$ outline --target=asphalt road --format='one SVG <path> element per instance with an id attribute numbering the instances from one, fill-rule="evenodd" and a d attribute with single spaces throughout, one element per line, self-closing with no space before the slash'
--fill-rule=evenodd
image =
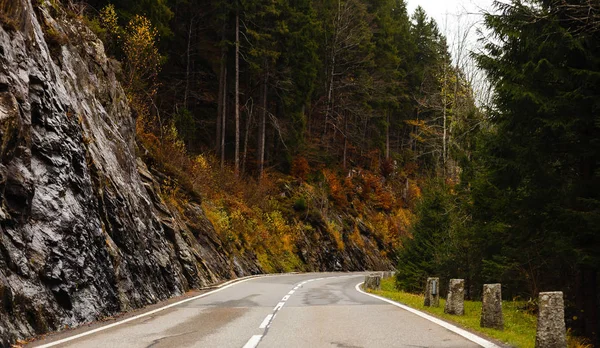
<path id="1" fill-rule="evenodd" d="M 402 309 L 357 291 L 355 287 L 365 278 L 362 274 L 323 273 L 319 274 L 286 275 L 256 278 L 241 282 L 214 293 L 135 320 L 61 344 L 54 347 L 129 347 L 133 348 L 190 347 L 325 347 L 452 347 L 460 348 L 480 346 L 434 323 Z"/>

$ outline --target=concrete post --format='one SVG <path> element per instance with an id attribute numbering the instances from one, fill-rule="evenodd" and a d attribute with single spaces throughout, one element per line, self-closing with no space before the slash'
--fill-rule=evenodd
<path id="1" fill-rule="evenodd" d="M 373 289 L 374 290 L 380 290 L 381 288 L 381 274 L 379 273 L 372 273 L 372 274 L 365 276 L 364 286 L 365 290 Z"/>
<path id="2" fill-rule="evenodd" d="M 445 313 L 455 315 L 464 315 L 464 279 L 451 279 L 449 283 L 448 298 L 447 296 L 446 304 L 444 310 Z"/>
<path id="3" fill-rule="evenodd" d="M 439 307 L 439 278 L 428 278 L 425 291 L 424 306 Z"/>
<path id="4" fill-rule="evenodd" d="M 564 319 L 564 301 L 562 292 L 543 292 L 539 294 L 539 312 L 537 326 L 536 341 L 535 348 L 567 348 L 565 320 Z"/>
<path id="5" fill-rule="evenodd" d="M 480 325 L 481 327 L 492 328 L 503 330 L 504 328 L 502 308 L 501 284 L 485 284 L 483 287 L 482 309 Z"/>

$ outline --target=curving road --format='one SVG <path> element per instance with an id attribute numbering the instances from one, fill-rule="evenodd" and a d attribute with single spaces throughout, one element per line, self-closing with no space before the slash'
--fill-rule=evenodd
<path id="1" fill-rule="evenodd" d="M 234 284 L 211 294 L 126 323 L 60 344 L 41 342 L 46 347 L 129 347 L 133 348 L 186 347 L 286 347 L 453 347 L 460 348 L 480 346 L 445 328 L 398 307 L 357 291 L 356 285 L 363 280 L 365 274 L 313 273 L 294 275 L 283 275 L 255 278 Z"/>

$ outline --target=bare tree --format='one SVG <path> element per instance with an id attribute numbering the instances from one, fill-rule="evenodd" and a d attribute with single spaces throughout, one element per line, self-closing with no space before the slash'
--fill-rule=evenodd
<path id="1" fill-rule="evenodd" d="M 240 162 L 239 154 L 240 146 L 240 115 L 239 108 L 240 110 L 239 101 L 239 78 L 240 72 L 239 65 L 240 45 L 239 32 L 240 34 L 239 19 L 239 8 L 236 11 L 236 31 L 235 54 L 235 129 L 235 174 L 239 176 Z"/>

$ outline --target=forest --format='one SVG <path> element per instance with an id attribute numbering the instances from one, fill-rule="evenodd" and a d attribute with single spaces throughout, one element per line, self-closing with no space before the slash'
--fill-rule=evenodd
<path id="1" fill-rule="evenodd" d="M 444 285 L 451 278 L 465 278 L 467 298 L 479 298 L 483 283 L 502 283 L 503 296 L 534 301 L 539 291 L 565 291 L 568 326 L 572 331 L 596 341 L 599 325 L 598 277 L 600 258 L 600 3 L 590 0 L 515 0 L 495 3 L 495 11 L 483 15 L 482 51 L 470 52 L 462 45 L 451 45 L 462 54 L 454 55 L 441 27 L 420 8 L 409 14 L 405 0 L 89 0 L 84 4 L 70 4 L 104 42 L 106 51 L 122 64 L 121 79 L 137 120 L 138 152 L 169 175 L 164 191 L 174 200 L 202 199 L 209 218 L 230 243 L 263 250 L 274 271 L 300 268 L 294 249 L 298 223 L 322 218 L 341 250 L 349 242 L 360 246 L 363 223 L 378 234 L 379 250 L 397 266 L 397 287 L 408 291 L 421 292 L 426 276 L 439 275 Z M 480 95 L 477 78 L 458 57 L 464 57 L 483 71 L 491 88 L 489 97 Z M 353 222 L 349 224 L 326 219 L 330 211 L 344 212 Z M 243 225 L 244 219 L 274 227 L 255 235 L 256 226 Z"/>

